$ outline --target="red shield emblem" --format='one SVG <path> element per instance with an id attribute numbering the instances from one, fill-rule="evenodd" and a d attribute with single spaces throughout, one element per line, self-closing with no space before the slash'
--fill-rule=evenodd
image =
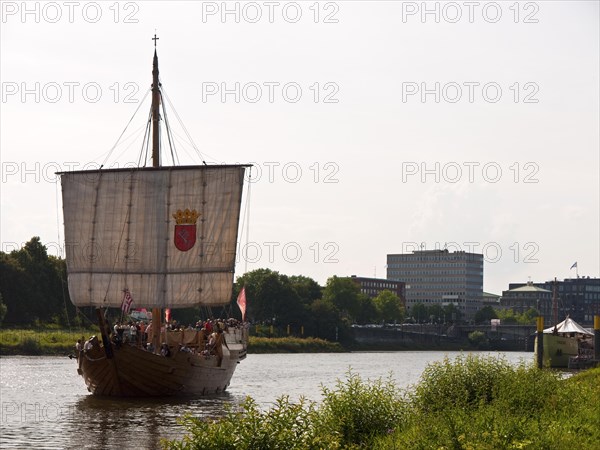
<path id="1" fill-rule="evenodd" d="M 176 224 L 174 231 L 174 242 L 177 249 L 184 252 L 189 250 L 195 245 L 196 239 L 196 224 Z"/>

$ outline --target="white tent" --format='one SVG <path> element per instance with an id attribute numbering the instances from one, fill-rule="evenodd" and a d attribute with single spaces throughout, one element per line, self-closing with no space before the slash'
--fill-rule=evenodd
<path id="1" fill-rule="evenodd" d="M 575 333 L 587 335 L 594 335 L 594 333 L 589 331 L 582 327 L 576 322 L 568 317 L 562 322 L 561 322 L 555 326 L 549 327 L 551 328 L 544 329 L 543 333 L 553 333 L 556 327 L 557 332 L 562 334 L 563 333 Z"/>

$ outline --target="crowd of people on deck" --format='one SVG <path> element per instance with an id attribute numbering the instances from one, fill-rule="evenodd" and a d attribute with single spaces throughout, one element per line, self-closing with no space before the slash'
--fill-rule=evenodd
<path id="1" fill-rule="evenodd" d="M 159 354 L 167 358 L 178 352 L 182 352 L 201 355 L 207 357 L 214 355 L 222 358 L 222 345 L 227 345 L 223 333 L 232 328 L 241 329 L 245 323 L 233 318 L 227 319 L 208 319 L 204 321 L 200 320 L 193 324 L 183 325 L 174 320 L 162 325 L 161 330 L 161 339 L 166 339 L 166 342 L 162 342 L 157 350 L 154 346 L 152 336 L 152 320 L 147 324 L 143 321 L 118 322 L 110 329 L 112 343 L 118 348 L 125 344 L 137 346 L 149 352 Z M 194 331 L 200 333 L 200 339 L 193 343 L 182 343 L 168 345 L 169 338 L 167 333 L 174 333 L 180 331 Z M 80 340 L 77 341 L 76 347 L 77 353 L 90 351 L 94 336 L 84 343 Z"/>

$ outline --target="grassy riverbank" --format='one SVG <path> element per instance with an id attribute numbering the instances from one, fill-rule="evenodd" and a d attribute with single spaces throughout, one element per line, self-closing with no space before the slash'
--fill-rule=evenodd
<path id="1" fill-rule="evenodd" d="M 600 368 L 590 370 L 563 380 L 557 372 L 541 371 L 530 365 L 511 366 L 506 360 L 489 357 L 462 356 L 453 361 L 448 360 L 430 365 L 424 372 L 419 383 L 405 391 L 400 390 L 389 380 L 366 382 L 352 372 L 333 389 L 322 388 L 323 400 L 318 404 L 304 400 L 294 403 L 286 397 L 281 397 L 271 409 L 263 412 L 251 398 L 224 417 L 215 421 L 186 417 L 182 421 L 189 434 L 182 440 L 165 441 L 164 446 L 169 449 L 242 450 L 284 448 L 290 450 L 335 449 L 490 449 L 596 449 L 600 438 L 598 419 L 600 415 Z"/>
<path id="2" fill-rule="evenodd" d="M 0 332 L 0 354 L 5 355 L 66 355 L 74 352 L 74 347 L 77 340 L 83 337 L 86 339 L 93 335 L 98 334 L 97 330 L 89 329 L 81 330 L 41 329 L 2 329 Z"/>
<path id="3" fill-rule="evenodd" d="M 256 337 L 250 336 L 248 347 L 248 353 L 315 353 L 342 352 L 347 351 L 338 343 L 316 338 L 296 338 L 292 337 L 278 338 L 272 338 Z"/>
<path id="4" fill-rule="evenodd" d="M 75 342 L 83 335 L 86 339 L 93 335 L 98 334 L 98 330 L 91 329 L 74 331 L 54 329 L 10 329 L 8 330 L 0 330 L 0 354 L 5 355 L 65 355 L 73 352 Z M 302 339 L 293 337 L 279 338 L 267 338 L 250 336 L 248 353 L 307 353 L 330 352 L 341 352 L 345 351 L 340 344 L 319 339 L 311 338 Z"/>

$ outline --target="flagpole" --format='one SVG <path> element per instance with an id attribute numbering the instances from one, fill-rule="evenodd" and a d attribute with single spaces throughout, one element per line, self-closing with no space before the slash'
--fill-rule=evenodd
<path id="1" fill-rule="evenodd" d="M 576 261 L 570 268 L 571 271 L 573 267 L 574 268 L 576 269 L 576 277 L 579 278 L 578 271 L 578 261 Z"/>

